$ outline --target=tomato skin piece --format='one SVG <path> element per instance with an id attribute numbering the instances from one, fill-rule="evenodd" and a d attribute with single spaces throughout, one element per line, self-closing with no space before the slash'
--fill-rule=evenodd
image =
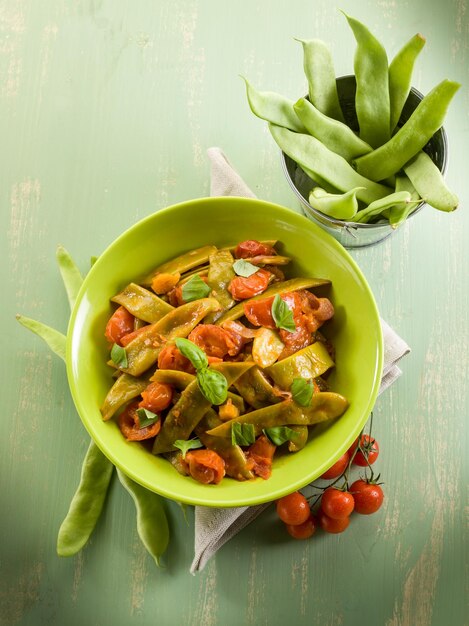
<path id="1" fill-rule="evenodd" d="M 192 374 L 195 374 L 195 369 L 191 362 L 179 351 L 176 345 L 172 344 L 166 344 L 161 351 L 158 357 L 158 369 L 168 369 L 181 371 Z"/>
<path id="2" fill-rule="evenodd" d="M 338 534 L 344 532 L 350 524 L 350 517 L 346 517 L 341 519 L 335 519 L 331 518 L 327 515 L 320 509 L 318 513 L 318 518 L 319 524 L 324 531 L 333 534 Z"/>
<path id="3" fill-rule="evenodd" d="M 325 472 L 321 475 L 320 479 L 331 479 L 339 477 L 345 470 L 349 462 L 350 458 L 348 452 L 346 452 Z"/>
<path id="4" fill-rule="evenodd" d="M 249 277 L 238 276 L 232 279 L 228 287 L 228 290 L 235 300 L 244 300 L 263 293 L 268 286 L 272 276 L 271 273 L 263 269 L 260 269 Z"/>
<path id="5" fill-rule="evenodd" d="M 234 254 L 236 258 L 250 258 L 261 255 L 264 256 L 273 256 L 277 254 L 276 250 L 271 246 L 267 244 L 264 244 L 256 240 L 247 240 L 242 242 L 241 242 L 236 246 Z"/>
<path id="6" fill-rule="evenodd" d="M 289 534 L 294 538 L 300 540 L 306 539 L 311 537 L 316 531 L 317 527 L 317 522 L 314 516 L 311 513 L 307 520 L 301 524 L 297 525 L 292 525 L 286 524 L 286 529 Z"/>
<path id="7" fill-rule="evenodd" d="M 307 500 L 301 493 L 297 491 L 281 498 L 277 501 L 276 508 L 278 516 L 285 524 L 292 525 L 297 525 L 302 524 L 307 520 L 310 515 L 310 508 Z"/>
<path id="8" fill-rule="evenodd" d="M 225 474 L 225 462 L 216 452 L 206 449 L 200 450 L 192 450 L 187 453 L 185 459 L 188 464 L 190 475 L 196 480 L 204 484 L 218 484 L 222 479 Z"/>
<path id="9" fill-rule="evenodd" d="M 165 383 L 151 382 L 148 386 L 142 393 L 142 400 L 139 404 L 139 408 L 144 408 L 154 413 L 158 413 L 168 407 L 171 402 L 173 394 L 173 390 L 171 386 Z"/>
<path id="10" fill-rule="evenodd" d="M 134 317 L 124 306 L 119 306 L 110 318 L 107 323 L 105 331 L 105 338 L 111 343 L 115 343 L 122 346 L 121 339 L 126 335 L 134 331 Z"/>
<path id="11" fill-rule="evenodd" d="M 321 509 L 327 516 L 335 520 L 349 517 L 354 509 L 354 498 L 351 493 L 337 489 L 333 487 L 330 487 L 324 491 L 321 500 Z"/>
<path id="12" fill-rule="evenodd" d="M 367 434 L 361 435 L 360 446 L 364 449 L 365 453 L 364 453 L 359 449 L 356 453 L 353 462 L 354 464 L 362 467 L 366 467 L 373 464 L 378 457 L 379 453 L 379 445 L 375 438 L 371 437 Z M 358 443 L 358 438 L 352 447 L 354 451 L 357 447 Z M 368 457 L 368 463 L 366 462 Z"/>
<path id="13" fill-rule="evenodd" d="M 359 479 L 352 484 L 350 488 L 350 492 L 353 496 L 355 501 L 355 512 L 365 515 L 372 514 L 379 510 L 383 502 L 384 496 L 382 489 L 379 485 L 367 482 L 361 479 Z"/>
<path id="14" fill-rule="evenodd" d="M 226 355 L 235 356 L 240 352 L 243 346 L 242 338 L 236 336 L 231 332 L 213 324 L 199 324 L 189 334 L 188 339 L 194 343 L 205 352 L 208 356 L 223 359 Z"/>
<path id="15" fill-rule="evenodd" d="M 161 421 L 160 419 L 156 421 L 151 425 L 143 428 L 139 428 L 139 421 L 137 413 L 139 406 L 138 401 L 132 403 L 125 409 L 121 413 L 118 418 L 118 426 L 125 438 L 130 441 L 142 441 L 154 437 L 159 433 L 161 426 Z"/>
<path id="16" fill-rule="evenodd" d="M 261 435 L 256 440 L 249 448 L 246 453 L 246 456 L 252 472 L 256 475 L 261 477 L 265 480 L 271 477 L 272 467 L 272 463 L 276 447 L 265 435 Z"/>

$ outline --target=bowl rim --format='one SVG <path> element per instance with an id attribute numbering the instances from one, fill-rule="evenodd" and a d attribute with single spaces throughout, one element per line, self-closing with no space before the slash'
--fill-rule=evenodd
<path id="1" fill-rule="evenodd" d="M 134 223 L 111 242 L 100 255 L 85 277 L 78 293 L 70 318 L 67 330 L 66 353 L 66 365 L 67 377 L 72 398 L 81 421 L 93 440 L 107 458 L 117 467 L 132 479 L 144 487 L 167 498 L 188 504 L 220 508 L 250 506 L 273 501 L 307 485 L 318 477 L 312 472 L 305 472 L 304 476 L 277 490 L 267 492 L 265 495 L 248 498 L 235 499 L 232 495 L 227 499 L 214 500 L 189 496 L 164 486 L 151 484 L 119 458 L 105 440 L 94 432 L 90 421 L 82 416 L 86 413 L 73 372 L 73 342 L 75 326 L 81 303 L 103 258 L 122 242 L 131 232 L 167 213 L 180 211 L 206 203 L 219 203 L 234 204 L 240 200 L 277 211 L 284 219 L 298 221 L 302 227 L 318 232 L 329 241 L 330 245 L 347 258 L 348 262 L 359 276 L 369 299 L 374 314 L 381 330 L 379 311 L 372 291 L 363 273 L 354 259 L 342 245 L 328 233 L 302 215 L 284 206 L 256 198 L 249 198 L 233 196 L 221 196 L 219 197 L 204 197 L 185 201 L 162 208 Z M 354 429 L 337 449 L 334 455 L 320 469 L 321 474 L 339 458 L 343 455 L 356 438 L 368 419 L 378 395 L 383 370 L 384 352 L 382 332 L 379 332 L 376 350 L 376 359 L 373 382 L 366 406 Z"/>

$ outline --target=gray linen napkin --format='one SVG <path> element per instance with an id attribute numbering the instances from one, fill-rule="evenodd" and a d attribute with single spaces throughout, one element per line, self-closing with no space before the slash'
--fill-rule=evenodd
<path id="1" fill-rule="evenodd" d="M 257 517 L 270 503 L 257 506 L 217 509 L 209 507 L 195 507 L 195 554 L 190 571 L 194 574 L 198 571 L 202 570 L 208 561 L 217 551 L 220 547 Z M 207 151 L 211 166 L 211 196 L 235 196 L 256 197 L 233 168 L 220 148 L 212 147 Z M 381 319 L 384 347 L 384 363 L 383 374 L 379 394 L 388 388 L 402 373 L 396 363 L 411 350 L 403 339 L 399 337 L 385 321 Z"/>

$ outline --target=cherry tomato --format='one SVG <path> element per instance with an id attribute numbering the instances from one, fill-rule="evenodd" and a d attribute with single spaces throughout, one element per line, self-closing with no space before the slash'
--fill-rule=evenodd
<path id="1" fill-rule="evenodd" d="M 159 419 L 149 426 L 142 428 L 139 427 L 139 419 L 137 413 L 139 407 L 137 402 L 133 402 L 119 415 L 118 424 L 120 430 L 127 440 L 134 441 L 142 441 L 154 437 L 159 433 L 161 426 L 161 420 Z"/>
<path id="2" fill-rule="evenodd" d="M 348 452 L 347 452 L 339 458 L 320 478 L 325 479 L 331 479 L 336 478 L 342 474 L 346 468 L 349 462 L 350 458 Z"/>
<path id="3" fill-rule="evenodd" d="M 188 339 L 193 342 L 205 352 L 208 356 L 217 357 L 221 359 L 226 355 L 235 356 L 239 353 L 243 345 L 242 338 L 229 331 L 224 329 L 219 326 L 211 324 L 199 324 L 189 334 Z"/>
<path id="4" fill-rule="evenodd" d="M 350 517 L 345 517 L 341 519 L 334 519 L 325 514 L 322 510 L 319 510 L 318 517 L 319 524 L 324 531 L 330 533 L 335 534 L 342 533 L 348 527 L 350 523 Z"/>
<path id="5" fill-rule="evenodd" d="M 349 516 L 352 512 L 354 508 L 354 499 L 351 493 L 337 489 L 332 486 L 324 491 L 321 500 L 321 508 L 326 515 L 334 519 L 342 519 Z"/>
<path id="6" fill-rule="evenodd" d="M 256 240 L 247 240 L 240 243 L 236 246 L 235 253 L 235 258 L 250 258 L 261 255 L 264 256 L 273 256 L 277 254 L 274 248 L 268 244 L 264 244 Z"/>
<path id="7" fill-rule="evenodd" d="M 167 344 L 161 351 L 158 357 L 158 369 L 169 369 L 187 372 L 188 373 L 195 374 L 195 369 L 191 362 L 184 356 L 182 354 L 174 344 Z"/>
<path id="8" fill-rule="evenodd" d="M 289 525 L 298 525 L 304 523 L 310 515 L 310 508 L 307 500 L 301 493 L 297 491 L 281 498 L 277 502 L 276 507 L 279 518 L 285 523 Z"/>
<path id="9" fill-rule="evenodd" d="M 272 316 L 272 305 L 275 297 L 268 297 L 243 304 L 244 313 L 249 322 L 256 326 L 263 326 L 267 328 L 273 329 L 277 328 Z M 290 292 L 281 294 L 281 298 L 286 302 L 293 313 L 294 319 L 300 311 L 297 306 L 301 306 L 300 292 Z"/>
<path id="10" fill-rule="evenodd" d="M 298 539 L 306 539 L 311 537 L 315 533 L 317 526 L 316 520 L 311 513 L 307 520 L 301 524 L 297 525 L 286 524 L 286 530 L 293 538 Z"/>
<path id="11" fill-rule="evenodd" d="M 140 328 L 129 333 L 125 335 L 121 338 L 120 342 L 123 347 L 127 346 L 128 344 L 140 334 L 148 327 L 144 326 Z"/>
<path id="12" fill-rule="evenodd" d="M 266 289 L 270 281 L 272 274 L 264 269 L 260 269 L 249 277 L 236 276 L 229 284 L 228 289 L 235 300 L 244 300 L 260 294 Z"/>
<path id="13" fill-rule="evenodd" d="M 355 510 L 357 513 L 366 515 L 374 513 L 381 507 L 384 497 L 383 491 L 379 485 L 367 482 L 361 479 L 353 483 L 350 488 L 350 492 L 353 496 L 355 501 Z"/>
<path id="14" fill-rule="evenodd" d="M 187 452 L 185 461 L 188 463 L 190 475 L 196 480 L 204 484 L 209 484 L 211 483 L 218 484 L 222 479 L 225 474 L 225 462 L 216 452 L 206 449 L 201 450 L 194 450 Z"/>
<path id="15" fill-rule="evenodd" d="M 116 343 L 120 346 L 122 337 L 134 331 L 134 316 L 122 306 L 119 306 L 107 323 L 105 331 L 105 336 L 110 343 Z"/>
<path id="16" fill-rule="evenodd" d="M 139 407 L 145 408 L 154 413 L 157 413 L 167 408 L 171 402 L 173 393 L 172 387 L 167 384 L 152 381 L 142 393 L 142 400 L 139 404 Z"/>
<path id="17" fill-rule="evenodd" d="M 374 463 L 378 457 L 379 453 L 379 446 L 377 441 L 373 438 L 368 435 L 363 434 L 361 437 L 360 445 L 364 452 L 359 449 L 356 453 L 352 463 L 362 467 L 366 467 L 369 463 L 370 465 Z M 358 439 L 354 444 L 353 449 L 355 450 L 358 445 Z"/>

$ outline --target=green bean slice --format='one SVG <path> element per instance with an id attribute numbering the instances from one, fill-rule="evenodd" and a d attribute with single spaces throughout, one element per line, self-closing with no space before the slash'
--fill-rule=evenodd
<path id="1" fill-rule="evenodd" d="M 408 120 L 387 143 L 368 154 L 358 158 L 354 162 L 359 173 L 376 181 L 385 179 L 389 176 L 398 172 L 413 157 L 424 147 L 434 134 L 442 125 L 449 105 L 453 97 L 461 85 L 451 80 L 443 80 L 423 98 Z"/>
<path id="2" fill-rule="evenodd" d="M 208 245 L 200 248 L 191 250 L 157 267 L 150 273 L 145 276 L 139 283 L 145 286 L 150 286 L 155 275 L 159 273 L 168 273 L 173 274 L 178 273 L 182 274 L 187 271 L 206 263 L 211 255 L 216 251 L 216 247 L 212 245 Z"/>
<path id="3" fill-rule="evenodd" d="M 459 201 L 457 196 L 449 190 L 438 167 L 434 164 L 432 160 L 426 153 L 422 151 L 404 166 L 404 170 L 410 180 L 421 197 L 431 206 L 439 210 L 449 212 L 454 210 L 458 207 Z"/>
<path id="4" fill-rule="evenodd" d="M 161 565 L 161 557 L 166 551 L 169 541 L 169 529 L 162 497 L 135 482 L 122 472 L 117 470 L 118 476 L 121 483 L 133 499 L 137 514 L 137 531 L 142 542 L 159 567 Z"/>
<path id="5" fill-rule="evenodd" d="M 248 102 L 252 113 L 262 119 L 290 129 L 296 132 L 305 132 L 305 128 L 298 118 L 293 108 L 293 101 L 277 93 L 268 91 L 261 92 L 256 90 L 246 78 L 242 77 L 245 82 Z"/>
<path id="6" fill-rule="evenodd" d="M 324 144 L 328 149 L 338 154 L 350 162 L 357 157 L 372 151 L 372 147 L 361 139 L 345 124 L 329 117 L 320 112 L 313 104 L 304 98 L 300 98 L 294 105 L 294 109 L 297 115 L 302 122 L 309 133 Z"/>
<path id="7" fill-rule="evenodd" d="M 414 66 L 416 60 L 424 46 L 426 41 L 422 34 L 418 33 L 411 38 L 398 52 L 392 61 L 389 66 L 389 83 L 390 105 L 390 129 L 392 134 L 398 123 L 410 91 Z"/>
<path id="8" fill-rule="evenodd" d="M 168 313 L 175 308 L 150 291 L 134 283 L 130 283 L 118 294 L 110 300 L 125 307 L 131 314 L 140 319 L 151 324 L 157 322 Z"/>
<path id="9" fill-rule="evenodd" d="M 57 541 L 57 555 L 66 557 L 74 555 L 85 545 L 94 529 L 102 511 L 111 479 L 114 467 L 93 441 L 91 441 L 82 466 L 80 483 L 72 499 L 69 510 L 59 529 Z"/>
<path id="10" fill-rule="evenodd" d="M 388 63 L 387 56 L 385 49 L 364 24 L 344 13 L 356 39 L 357 45 L 354 60 L 354 68 L 357 86 L 356 91 L 355 105 L 360 131 L 360 137 L 371 146 L 375 148 L 387 142 L 390 136 L 390 109 Z"/>
<path id="11" fill-rule="evenodd" d="M 309 99 L 319 111 L 328 117 L 339 121 L 344 122 L 344 116 L 341 108 L 337 91 L 335 72 L 332 57 L 329 49 L 323 41 L 316 39 L 308 40 L 296 39 L 303 46 L 303 62 L 304 72 L 308 82 Z"/>
<path id="12" fill-rule="evenodd" d="M 356 195 L 360 188 L 355 188 L 342 194 L 331 194 L 319 187 L 315 187 L 310 193 L 309 198 L 309 202 L 312 207 L 321 212 L 336 219 L 340 219 L 344 220 L 351 219 L 357 213 L 358 207 L 358 201 Z"/>
<path id="13" fill-rule="evenodd" d="M 346 192 L 353 188 L 361 188 L 357 193 L 357 197 L 368 204 L 389 194 L 392 190 L 385 186 L 368 179 L 356 172 L 353 168 L 344 158 L 328 149 L 314 137 L 308 135 L 293 133 L 287 129 L 269 124 L 269 128 L 274 139 L 282 150 L 302 167 L 314 181 L 316 173 L 340 191 Z M 366 158 L 368 155 L 359 159 Z"/>

